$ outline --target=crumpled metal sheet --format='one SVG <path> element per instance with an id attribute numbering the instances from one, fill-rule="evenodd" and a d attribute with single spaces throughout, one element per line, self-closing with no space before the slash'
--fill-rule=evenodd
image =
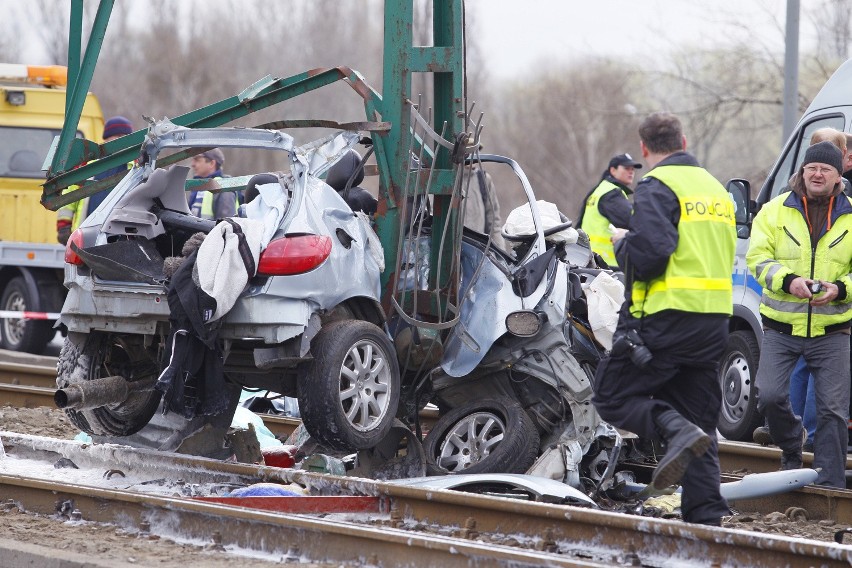
<path id="1" fill-rule="evenodd" d="M 81 249 L 72 244 L 75 251 L 96 276 L 104 280 L 113 281 L 126 281 L 161 285 L 164 280 L 163 271 L 163 259 L 152 242 L 143 239 L 122 240 L 102 245 Z"/>
<path id="2" fill-rule="evenodd" d="M 495 486 L 503 486 L 507 489 L 519 489 L 529 492 L 536 501 L 551 503 L 573 503 L 598 508 L 597 504 L 590 498 L 582 492 L 564 483 L 547 478 L 523 474 L 485 473 L 487 474 L 464 474 L 401 479 L 388 481 L 388 483 L 435 489 L 457 490 L 469 492 L 475 492 L 475 487 L 490 488 L 493 493 Z"/>

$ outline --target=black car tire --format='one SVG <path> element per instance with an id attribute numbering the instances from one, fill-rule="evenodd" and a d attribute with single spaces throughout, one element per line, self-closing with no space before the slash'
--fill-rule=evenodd
<path id="1" fill-rule="evenodd" d="M 57 386 L 61 389 L 73 384 L 114 375 L 117 369 L 127 368 L 130 360 L 122 342 L 114 339 L 109 333 L 94 332 L 90 334 L 69 333 L 60 352 L 57 368 Z M 156 390 L 132 392 L 124 402 L 85 410 L 64 409 L 71 422 L 81 430 L 92 435 L 115 436 L 128 436 L 137 432 L 148 424 L 156 411 L 162 394 Z M 150 380 L 152 375 L 137 377 L 133 380 Z"/>
<path id="2" fill-rule="evenodd" d="M 506 397 L 495 397 L 471 402 L 453 409 L 439 419 L 425 438 L 424 443 L 428 474 L 433 475 L 488 473 L 524 473 L 532 466 L 538 454 L 540 439 L 536 427 L 522 406 L 514 400 Z"/>
<path id="3" fill-rule="evenodd" d="M 377 445 L 388 433 L 396 416 L 400 393 L 400 372 L 393 344 L 384 332 L 374 324 L 359 320 L 346 320 L 331 323 L 323 327 L 312 341 L 311 350 L 313 357 L 307 371 L 298 378 L 297 389 L 300 413 L 306 429 L 319 442 L 334 449 L 347 451 L 368 449 Z"/>
<path id="4" fill-rule="evenodd" d="M 56 333 L 52 328 L 52 322 L 44 320 L 9 318 L 1 318 L 0 323 L 0 348 L 8 350 L 38 354 L 42 353 Z M 7 311 L 32 311 L 35 305 L 26 282 L 22 276 L 16 276 L 10 280 L 4 289 L 0 302 L 0 309 Z"/>
<path id="5" fill-rule="evenodd" d="M 725 439 L 737 441 L 752 441 L 752 431 L 764 421 L 757 409 L 757 396 L 756 379 L 759 357 L 759 344 L 753 333 L 745 330 L 733 331 L 729 336 L 725 352 L 719 367 L 719 378 L 722 390 L 722 407 L 718 424 L 718 430 Z"/>

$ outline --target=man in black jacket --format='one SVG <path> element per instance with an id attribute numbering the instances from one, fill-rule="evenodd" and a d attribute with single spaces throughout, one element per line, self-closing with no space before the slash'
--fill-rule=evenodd
<path id="1" fill-rule="evenodd" d="M 728 319 L 732 311 L 732 273 L 736 241 L 732 202 L 724 188 L 688 153 L 679 120 L 669 113 L 655 113 L 644 120 L 639 130 L 644 158 L 650 170 L 637 186 L 629 231 L 618 230 L 614 236 L 616 257 L 630 280 L 628 299 L 622 307 L 610 357 L 602 361 L 596 372 L 593 403 L 604 420 L 646 438 L 666 442 L 666 452 L 654 472 L 651 485 L 657 490 L 682 482 L 682 512 L 684 521 L 718 526 L 729 510 L 720 493 L 720 470 L 715 432 L 721 406 L 721 390 L 716 371 L 728 336 Z"/>

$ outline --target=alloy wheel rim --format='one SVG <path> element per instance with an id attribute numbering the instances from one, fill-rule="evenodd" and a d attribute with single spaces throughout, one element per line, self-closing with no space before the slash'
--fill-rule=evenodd
<path id="1" fill-rule="evenodd" d="M 365 432 L 374 429 L 385 417 L 391 401 L 392 380 L 391 369 L 385 353 L 377 343 L 371 340 L 362 340 L 351 346 L 344 359 L 340 372 L 340 403 L 347 420 L 356 431 Z"/>
<path id="2" fill-rule="evenodd" d="M 489 456 L 494 449 L 503 441 L 506 430 L 505 424 L 501 418 L 490 412 L 479 412 L 468 415 L 456 423 L 447 433 L 440 447 L 436 462 L 442 468 L 451 472 L 458 472 L 466 469 Z"/>

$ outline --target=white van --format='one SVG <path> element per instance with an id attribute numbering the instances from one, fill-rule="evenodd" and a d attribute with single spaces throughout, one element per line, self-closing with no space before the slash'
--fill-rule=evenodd
<path id="1" fill-rule="evenodd" d="M 812 134 L 817 129 L 829 127 L 845 132 L 852 132 L 852 60 L 848 60 L 832 75 L 814 99 L 802 117 L 770 172 L 755 201 L 750 201 L 750 187 L 746 180 L 730 180 L 728 190 L 737 205 L 736 212 L 738 240 L 733 276 L 734 311 L 731 321 L 731 333 L 719 373 L 723 391 L 723 406 L 718 429 L 726 439 L 751 441 L 752 431 L 764 421 L 757 411 L 757 402 L 755 382 L 762 332 L 759 308 L 762 288 L 748 270 L 745 259 L 748 246 L 752 219 L 763 204 L 780 194 L 801 164 Z"/>

